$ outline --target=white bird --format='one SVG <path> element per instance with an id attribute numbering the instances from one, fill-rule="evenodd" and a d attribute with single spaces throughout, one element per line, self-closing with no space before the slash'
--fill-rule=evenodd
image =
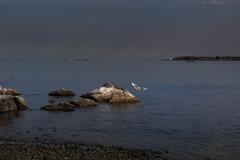
<path id="1" fill-rule="evenodd" d="M 140 92 L 147 91 L 149 89 L 142 87 L 141 87 L 136 84 L 132 82 L 131 84 L 135 90 Z"/>

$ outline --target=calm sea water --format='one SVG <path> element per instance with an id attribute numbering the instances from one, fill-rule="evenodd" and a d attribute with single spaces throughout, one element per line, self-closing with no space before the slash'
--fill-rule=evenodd
<path id="1" fill-rule="evenodd" d="M 168 150 L 174 159 L 199 159 L 236 160 L 240 159 L 240 74 L 239 70 L 240 66 L 240 62 L 197 62 L 193 63 L 181 62 L 172 62 L 153 60 L 90 60 L 86 62 L 70 62 L 66 60 L 27 60 L 23 61 L 14 59 L 16 60 L 5 60 L 0 62 L 0 84 L 6 87 L 14 88 L 22 92 L 24 97 L 28 102 L 30 109 L 22 112 L 0 114 L 0 134 L 1 136 L 32 140 L 36 137 L 43 139 L 53 139 L 57 141 L 69 141 L 96 144 L 114 145 L 131 148 L 146 149 L 152 149 L 161 151 Z M 42 106 L 48 104 L 50 97 L 47 96 L 48 92 L 52 90 L 64 87 L 75 91 L 78 95 L 76 98 L 83 93 L 100 86 L 105 82 L 112 82 L 117 83 L 130 90 L 141 99 L 141 103 L 133 105 L 107 105 L 103 104 L 93 108 L 79 108 L 72 112 L 64 113 L 61 112 L 55 113 L 39 110 Z M 140 94 L 135 92 L 130 85 L 132 81 L 148 88 L 148 91 Z"/>

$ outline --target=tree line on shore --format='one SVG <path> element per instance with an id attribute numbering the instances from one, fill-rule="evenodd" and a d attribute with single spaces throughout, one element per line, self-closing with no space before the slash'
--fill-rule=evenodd
<path id="1" fill-rule="evenodd" d="M 179 61 L 177 60 L 192 61 L 240 61 L 240 57 L 234 56 L 199 56 L 201 57 L 195 56 L 179 56 L 181 57 L 176 57 L 171 60 Z"/>

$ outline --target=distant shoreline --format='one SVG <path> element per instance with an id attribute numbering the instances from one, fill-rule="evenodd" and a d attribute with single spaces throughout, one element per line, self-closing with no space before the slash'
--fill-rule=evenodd
<path id="1" fill-rule="evenodd" d="M 240 61 L 240 57 L 234 56 L 178 56 L 180 57 L 176 57 L 168 59 L 168 60 L 173 61 Z"/>

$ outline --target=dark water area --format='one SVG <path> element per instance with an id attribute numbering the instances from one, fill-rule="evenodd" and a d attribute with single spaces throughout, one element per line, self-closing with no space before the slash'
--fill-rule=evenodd
<path id="1" fill-rule="evenodd" d="M 119 146 L 137 149 L 150 149 L 162 151 L 168 150 L 174 159 L 197 159 L 238 160 L 240 157 L 240 79 L 240 62 L 196 62 L 192 63 L 182 62 L 172 62 L 156 60 L 97 60 L 91 59 L 87 61 L 47 60 L 27 60 L 7 59 L 0 62 L 0 84 L 4 86 L 16 89 L 22 92 L 29 105 L 29 110 L 19 112 L 15 112 L 0 114 L 0 133 L 1 137 L 5 137 L 28 140 L 35 140 L 36 136 L 41 140 L 70 141 L 91 144 L 98 144 Z M 86 108 L 79 108 L 72 112 L 50 112 L 39 110 L 42 106 L 46 105 L 51 98 L 47 95 L 49 91 L 64 87 L 72 90 L 77 93 L 75 99 L 82 94 L 90 90 L 100 86 L 105 82 L 113 82 L 121 85 L 135 94 L 141 99 L 141 103 L 137 104 L 123 105 L 109 105 L 103 104 L 96 107 Z M 132 81 L 140 85 L 148 88 L 148 91 L 141 93 L 136 93 L 130 85 Z"/>

